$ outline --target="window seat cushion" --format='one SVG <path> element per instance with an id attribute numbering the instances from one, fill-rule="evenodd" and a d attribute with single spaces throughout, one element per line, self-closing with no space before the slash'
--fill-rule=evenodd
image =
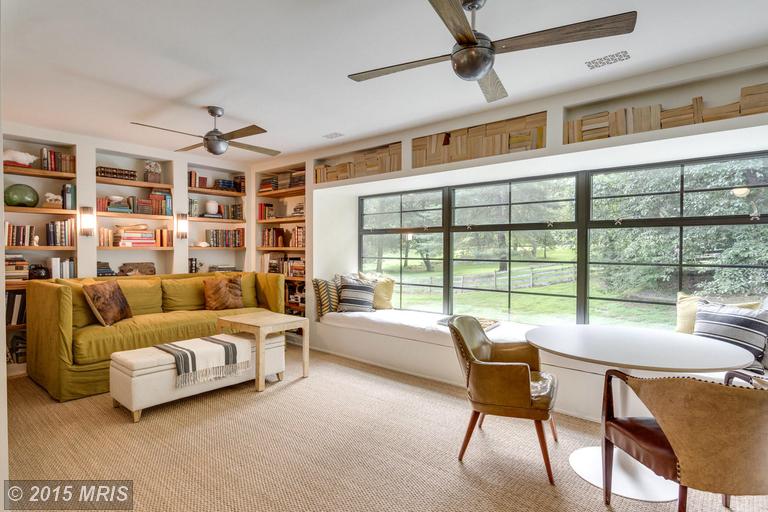
<path id="1" fill-rule="evenodd" d="M 392 309 L 371 312 L 327 313 L 320 320 L 321 324 L 390 336 L 449 347 L 453 347 L 451 336 L 447 326 L 438 325 L 437 321 L 447 316 L 442 314 Z M 506 322 L 500 322 L 500 324 L 486 333 L 491 340 L 502 341 L 525 341 L 525 333 L 536 326 L 535 325 Z"/>

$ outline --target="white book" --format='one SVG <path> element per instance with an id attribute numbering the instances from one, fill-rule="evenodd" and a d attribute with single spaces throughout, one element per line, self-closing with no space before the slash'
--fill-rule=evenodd
<path id="1" fill-rule="evenodd" d="M 60 258 L 56 257 L 52 257 L 47 259 L 48 266 L 51 271 L 51 278 L 61 278 Z"/>
<path id="2" fill-rule="evenodd" d="M 11 325 L 17 325 L 19 322 L 19 315 L 21 306 L 22 296 L 20 293 L 16 293 L 14 298 L 14 302 L 13 309 Z"/>

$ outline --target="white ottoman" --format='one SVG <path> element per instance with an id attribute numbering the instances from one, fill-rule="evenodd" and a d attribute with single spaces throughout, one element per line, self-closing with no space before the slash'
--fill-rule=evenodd
<path id="1" fill-rule="evenodd" d="M 132 412 L 134 422 L 138 422 L 143 409 L 189 396 L 255 379 L 256 358 L 255 351 L 255 344 L 251 343 L 251 364 L 248 370 L 239 375 L 181 387 L 176 387 L 176 368 L 173 356 L 166 352 L 151 347 L 125 351 L 115 352 L 111 355 L 110 376 L 110 393 L 115 408 L 122 405 Z M 276 333 L 267 337 L 265 349 L 265 371 L 267 375 L 276 374 L 278 381 L 283 379 L 285 364 L 285 336 L 281 333 Z M 242 333 L 234 335 L 253 340 L 251 335 Z"/>

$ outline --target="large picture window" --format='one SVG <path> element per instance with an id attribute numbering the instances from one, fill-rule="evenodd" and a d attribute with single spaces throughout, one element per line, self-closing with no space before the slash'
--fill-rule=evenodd
<path id="1" fill-rule="evenodd" d="M 768 224 L 762 216 L 768 214 L 768 156 L 749 155 L 631 168 L 590 171 L 562 175 L 360 198 L 360 268 L 393 276 L 397 283 L 395 303 L 400 308 L 478 316 L 536 324 L 570 323 L 633 324 L 667 328 L 675 326 L 675 302 L 680 291 L 734 303 L 756 301 L 768 294 Z"/>

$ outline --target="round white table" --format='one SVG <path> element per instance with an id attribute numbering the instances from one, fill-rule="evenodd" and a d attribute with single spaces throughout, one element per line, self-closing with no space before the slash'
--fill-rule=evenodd
<path id="1" fill-rule="evenodd" d="M 528 342 L 539 349 L 559 356 L 619 369 L 627 373 L 631 370 L 684 373 L 713 372 L 744 368 L 754 361 L 752 354 L 734 345 L 708 338 L 668 331 L 644 328 L 588 325 L 544 326 L 530 330 L 526 335 Z M 672 501 L 677 499 L 678 485 L 660 477 L 618 448 L 614 453 L 614 462 L 612 482 L 612 493 L 633 499 L 654 502 Z M 602 455 L 600 446 L 577 449 L 569 458 L 570 465 L 578 475 L 595 486 L 602 488 Z M 616 394 L 618 411 L 623 411 L 628 395 L 626 386 L 622 386 L 620 393 Z"/>

